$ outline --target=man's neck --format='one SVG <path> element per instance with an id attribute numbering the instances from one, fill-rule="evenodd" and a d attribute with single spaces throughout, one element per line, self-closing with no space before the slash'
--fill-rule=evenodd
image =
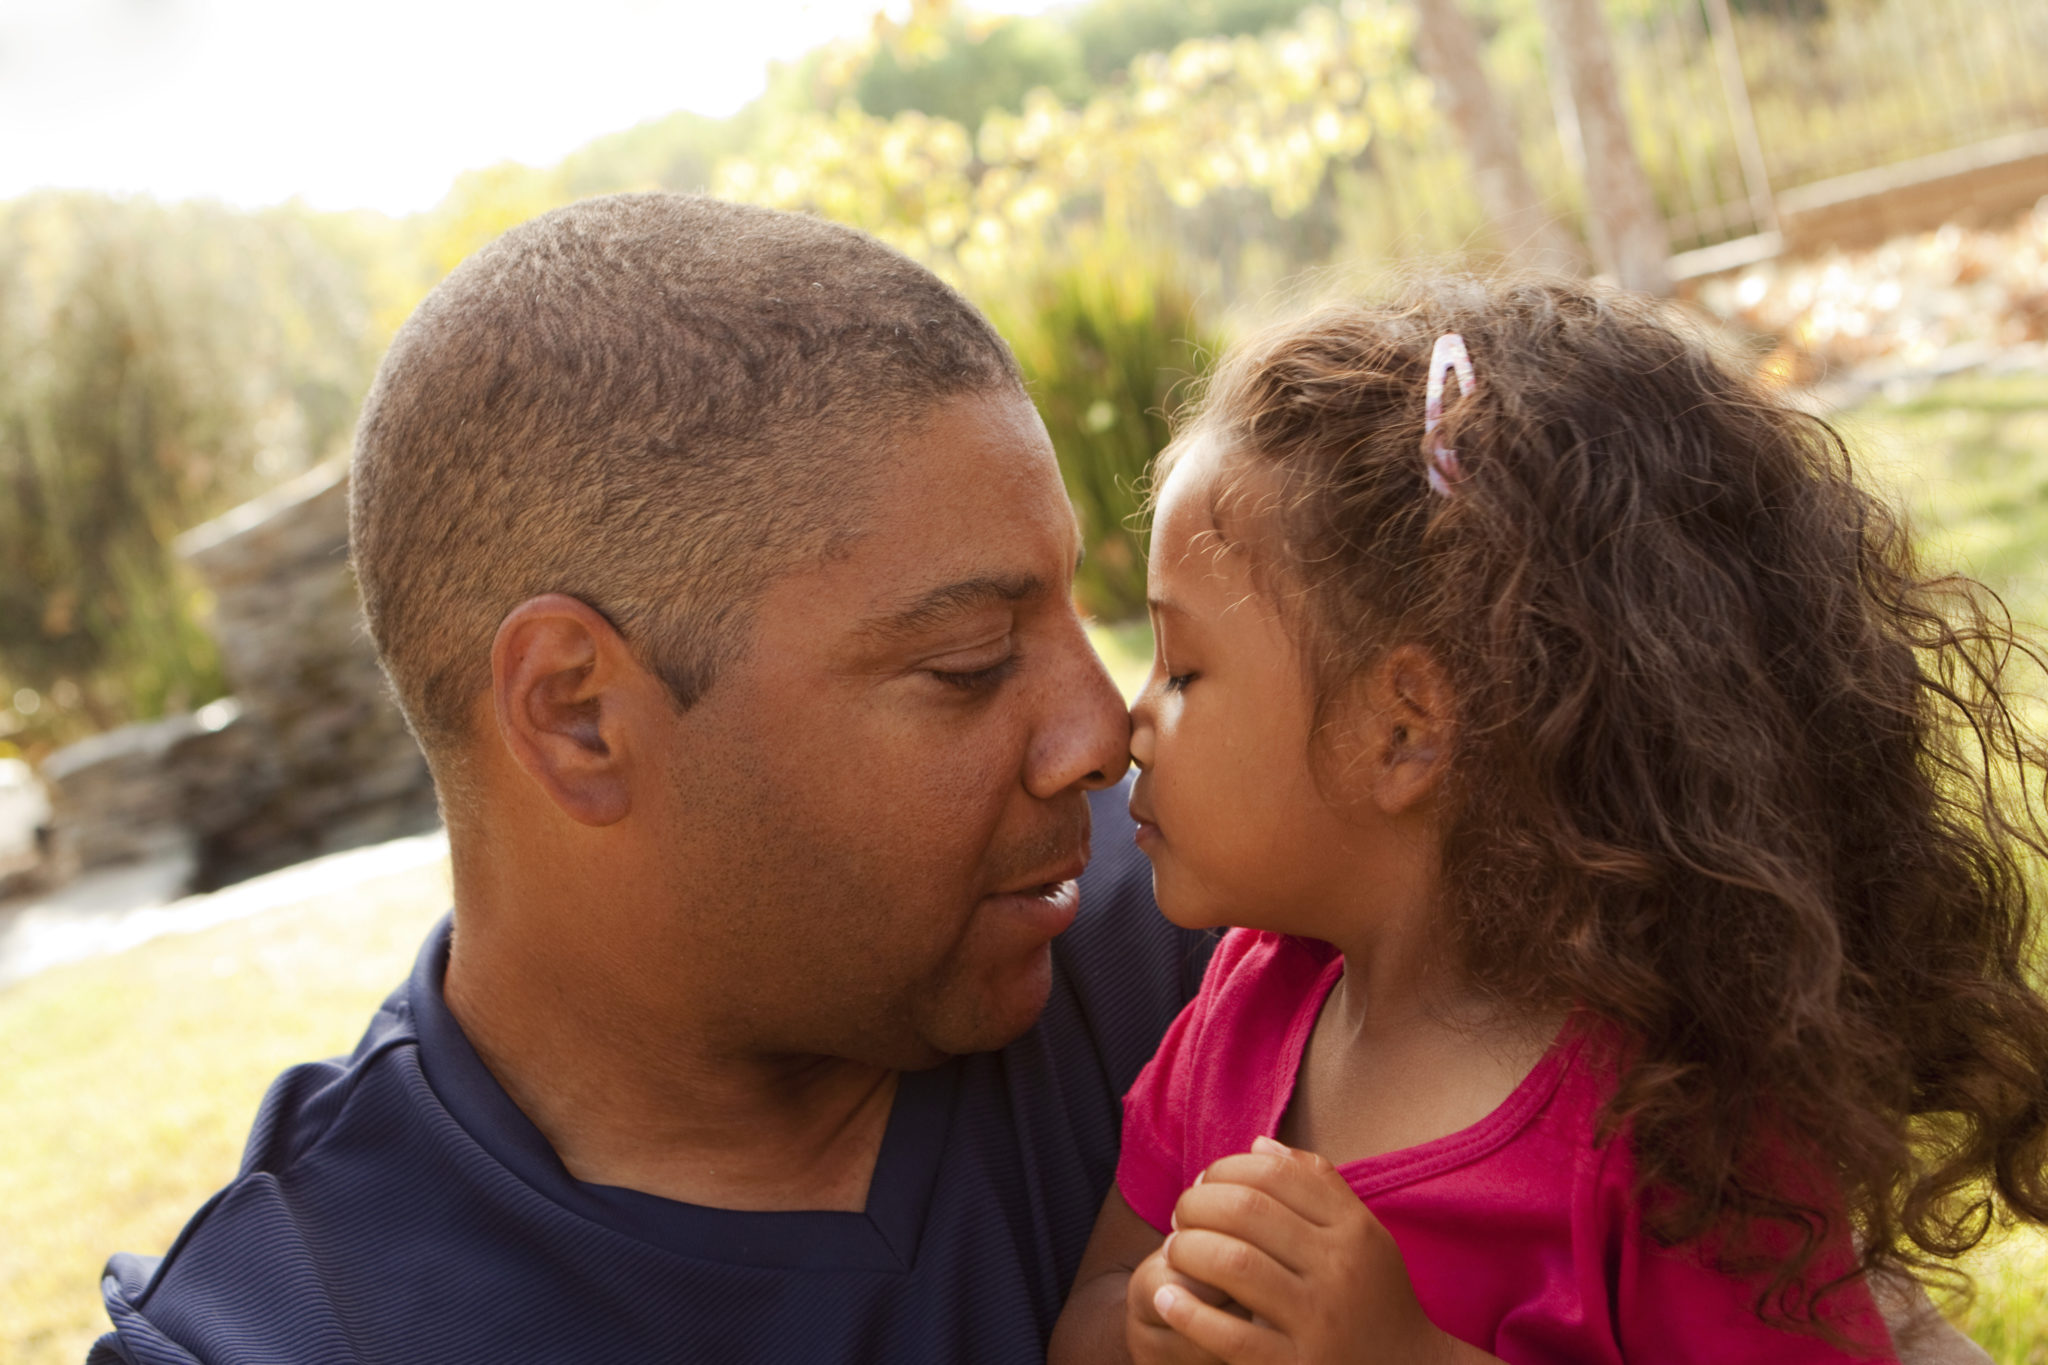
<path id="1" fill-rule="evenodd" d="M 570 1173 L 586 1183 L 624 1187 L 686 1203 L 737 1210 L 862 1210 L 897 1088 L 898 1072 L 841 1058 L 767 1056 L 711 1049 L 702 1030 L 675 1026 L 676 1021 L 570 1006 L 592 999 L 589 991 L 535 989 L 532 966 L 458 933 L 443 988 L 448 1007 L 491 1074 L 547 1139 Z"/>

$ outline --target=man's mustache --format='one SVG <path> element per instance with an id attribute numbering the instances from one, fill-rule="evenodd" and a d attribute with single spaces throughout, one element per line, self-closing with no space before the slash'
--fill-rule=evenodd
<path id="1" fill-rule="evenodd" d="M 1000 852 L 992 887 L 996 890 L 1015 890 L 1047 879 L 1055 869 L 1065 870 L 1089 857 L 1091 840 L 1091 812 L 1085 795 L 1077 792 L 1059 806 L 1050 823 Z"/>

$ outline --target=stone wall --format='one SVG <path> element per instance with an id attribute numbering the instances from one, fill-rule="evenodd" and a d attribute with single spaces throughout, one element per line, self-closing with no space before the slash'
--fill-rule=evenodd
<path id="1" fill-rule="evenodd" d="M 32 890 L 41 883 L 48 852 L 50 810 L 46 791 L 29 764 L 18 758 L 0 758 L 0 899 Z"/>
<path id="2" fill-rule="evenodd" d="M 229 877 L 431 827 L 437 817 L 427 766 L 392 699 L 363 625 L 354 580 L 347 564 L 347 465 L 336 461 L 180 537 L 178 550 L 203 578 L 216 600 L 211 625 L 241 715 L 188 764 L 188 786 L 203 846 L 204 876 Z"/>
<path id="3" fill-rule="evenodd" d="M 192 746 L 227 728 L 237 717 L 238 707 L 225 699 L 195 713 L 127 725 L 64 747 L 45 762 L 41 771 L 53 794 L 50 880 L 62 881 L 81 870 L 119 863 L 166 858 L 181 859 L 197 872 L 200 838 L 191 821 L 193 809 L 185 774 Z"/>
<path id="4" fill-rule="evenodd" d="M 58 751 L 42 767 L 53 796 L 52 856 L 57 874 L 143 858 L 190 854 L 199 887 L 217 885 L 323 853 L 430 829 L 438 819 L 426 764 L 392 701 L 363 624 L 347 553 L 347 466 L 323 466 L 180 537 L 177 550 L 197 570 L 215 599 L 211 624 L 234 695 L 195 714 L 121 728 Z"/>

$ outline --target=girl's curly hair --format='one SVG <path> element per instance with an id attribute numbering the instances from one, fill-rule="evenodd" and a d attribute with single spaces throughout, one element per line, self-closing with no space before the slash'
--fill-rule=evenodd
<path id="1" fill-rule="evenodd" d="M 1719 359 L 1706 339 L 1657 304 L 1558 280 L 1456 278 L 1384 307 L 1338 307 L 1270 333 L 1226 356 L 1182 433 L 1221 440 L 1272 476 L 1283 561 L 1325 706 L 1396 640 L 1421 642 L 1448 668 L 1461 702 L 1443 866 L 1455 948 L 1475 983 L 1509 1000 L 1589 1009 L 1629 1040 L 1607 1122 L 1632 1144 L 1653 1230 L 1669 1244 L 1705 1242 L 1730 1269 L 1762 1271 L 1759 1314 L 1816 1327 L 1826 1293 L 1861 1270 L 1935 1273 L 2001 1221 L 2048 1222 L 2048 1005 L 2031 978 L 2033 875 L 2048 847 L 2039 809 L 2042 754 L 2013 689 L 2042 662 L 1991 591 L 1965 577 L 1924 575 L 1900 518 L 1855 481 L 1842 439 Z M 1442 431 L 1465 475 L 1446 497 L 1428 488 L 1422 455 L 1425 376 L 1434 340 L 1460 332 L 1479 374 L 1476 394 L 1451 404 Z M 1847 1219 L 1860 1251 L 1848 1273 L 1823 1250 Z"/>

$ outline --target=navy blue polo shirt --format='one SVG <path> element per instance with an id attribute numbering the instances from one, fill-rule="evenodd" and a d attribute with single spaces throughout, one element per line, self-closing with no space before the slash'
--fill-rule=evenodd
<path id="1" fill-rule="evenodd" d="M 293 1068 L 274 1083 L 258 1115 L 239 1176 L 199 1211 L 165 1257 L 113 1256 L 102 1284 L 114 1329 L 93 1347 L 94 1365 L 256 1362 L 748 1361 L 1039 1362 L 1115 1165 L 1122 1095 L 1198 982 L 1210 944 L 1159 917 L 1119 788 L 1095 797 L 1095 848 L 1075 924 L 1054 943 L 1051 999 L 1034 1028 L 1008 1047 L 902 1076 L 863 1212 L 742 1212 L 701 1207 L 575 1180 L 475 1055 L 440 995 L 449 942 L 446 920 L 429 937 L 410 979 L 385 1002 L 351 1057 Z"/>

